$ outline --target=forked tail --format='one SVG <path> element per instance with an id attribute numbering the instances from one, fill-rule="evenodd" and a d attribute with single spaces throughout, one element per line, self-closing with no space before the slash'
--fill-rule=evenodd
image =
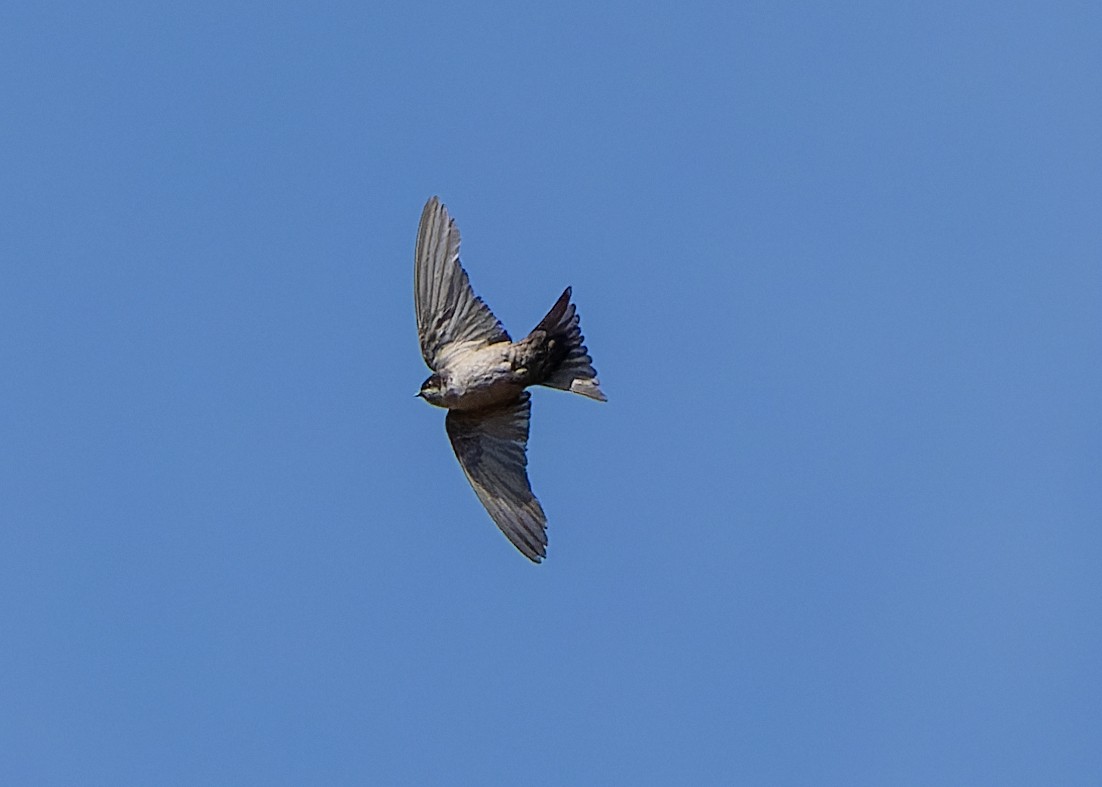
<path id="1" fill-rule="evenodd" d="M 608 401 L 600 388 L 600 384 L 580 330 L 580 320 L 574 304 L 570 302 L 572 289 L 568 287 L 532 333 L 542 331 L 561 348 L 565 348 L 565 355 L 555 368 L 540 384 L 557 389 L 569 391 L 600 401 Z"/>

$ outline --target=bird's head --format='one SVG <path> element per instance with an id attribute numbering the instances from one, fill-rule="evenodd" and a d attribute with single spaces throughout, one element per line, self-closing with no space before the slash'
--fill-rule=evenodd
<path id="1" fill-rule="evenodd" d="M 444 385 L 442 379 L 439 374 L 433 374 L 424 381 L 417 396 L 424 399 L 431 404 L 442 406 L 444 389 Z"/>

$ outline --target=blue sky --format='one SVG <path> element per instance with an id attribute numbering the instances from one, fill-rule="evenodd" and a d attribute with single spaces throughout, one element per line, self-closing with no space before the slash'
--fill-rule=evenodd
<path id="1" fill-rule="evenodd" d="M 238 4 L 25 4 L 3 10 L 0 30 L 0 554 L 0 779 L 6 783 L 931 784 L 1097 784 L 1102 778 L 1102 416 L 1102 13 L 1095 4 L 768 4 L 744 4 Z M 441 195 L 464 232 L 463 258 L 475 287 L 516 337 L 535 324 L 569 283 L 609 404 L 544 389 L 535 393 L 529 471 L 550 520 L 550 559 L 534 567 L 497 532 L 457 468 L 439 412 L 412 397 L 427 373 L 418 352 L 412 309 L 412 249 L 421 206 L 432 193 Z"/>

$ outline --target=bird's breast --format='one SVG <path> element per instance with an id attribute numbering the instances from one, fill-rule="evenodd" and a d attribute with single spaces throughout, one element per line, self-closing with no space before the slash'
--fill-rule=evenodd
<path id="1" fill-rule="evenodd" d="M 445 378 L 447 383 L 444 393 L 445 407 L 458 410 L 477 410 L 514 399 L 525 387 L 515 370 L 509 343 L 500 343 L 454 357 L 446 370 Z"/>

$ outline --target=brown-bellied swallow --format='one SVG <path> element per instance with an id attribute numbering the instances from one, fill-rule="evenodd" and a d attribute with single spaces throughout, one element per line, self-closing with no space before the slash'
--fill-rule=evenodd
<path id="1" fill-rule="evenodd" d="M 600 401 L 606 401 L 579 328 L 579 319 L 568 287 L 541 322 L 522 340 L 514 343 L 498 319 L 473 291 L 459 259 L 460 232 L 438 197 L 430 198 L 421 216 L 415 251 L 414 301 L 421 352 L 432 373 L 417 394 L 431 404 L 448 410 L 445 429 L 465 475 L 494 522 L 521 553 L 538 564 L 546 555 L 546 517 L 528 482 L 526 450 L 531 407 L 528 386 L 540 385 L 573 392 Z"/>

